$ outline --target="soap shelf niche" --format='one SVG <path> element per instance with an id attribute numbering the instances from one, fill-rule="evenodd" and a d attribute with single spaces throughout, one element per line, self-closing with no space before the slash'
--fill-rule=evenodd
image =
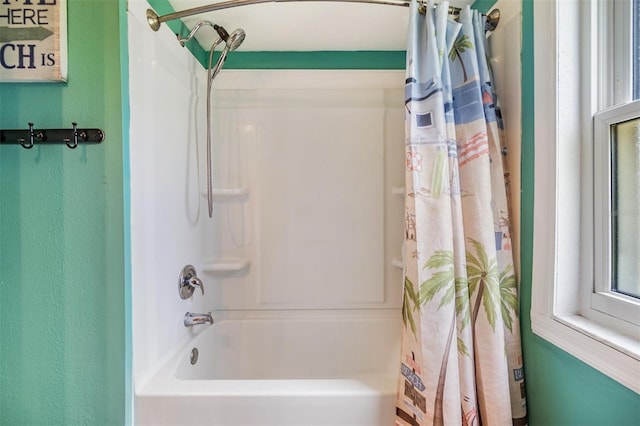
<path id="1" fill-rule="evenodd" d="M 202 271 L 215 274 L 226 274 L 243 272 L 248 271 L 251 262 L 249 258 L 239 257 L 240 258 L 228 257 L 222 257 L 202 264 Z M 249 191 L 248 187 L 234 187 L 230 188 L 212 188 L 213 202 L 222 203 L 243 202 L 248 199 Z M 206 197 L 206 193 L 203 195 Z"/>
<path id="2" fill-rule="evenodd" d="M 221 258 L 215 260 L 204 263 L 201 268 L 204 272 L 217 273 L 223 273 L 240 272 L 247 271 L 250 266 L 250 260 L 247 258 Z"/>

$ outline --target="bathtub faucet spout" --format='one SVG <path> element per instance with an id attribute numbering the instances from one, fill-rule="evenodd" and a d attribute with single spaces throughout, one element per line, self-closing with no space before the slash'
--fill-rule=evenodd
<path id="1" fill-rule="evenodd" d="M 196 313 L 186 312 L 184 319 L 184 326 L 189 327 L 194 325 L 205 324 L 213 324 L 214 322 L 213 318 L 211 313 Z"/>

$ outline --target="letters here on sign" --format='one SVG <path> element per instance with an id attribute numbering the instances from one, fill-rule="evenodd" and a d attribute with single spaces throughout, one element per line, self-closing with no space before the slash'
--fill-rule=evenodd
<path id="1" fill-rule="evenodd" d="M 49 25 L 49 21 L 47 15 L 48 9 L 15 9 L 7 8 L 0 16 L 0 25 L 4 24 L 13 25 Z"/>

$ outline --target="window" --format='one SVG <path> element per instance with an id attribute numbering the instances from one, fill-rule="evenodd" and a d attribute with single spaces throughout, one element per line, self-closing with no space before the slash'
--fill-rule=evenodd
<path id="1" fill-rule="evenodd" d="M 599 317 L 591 309 L 615 319 L 606 318 L 607 324 L 620 332 L 633 336 L 640 321 L 640 278 L 638 266 L 640 262 L 640 251 L 636 243 L 640 238 L 640 229 L 637 225 L 640 219 L 638 190 L 640 186 L 636 178 L 640 172 L 640 101 L 634 102 L 640 83 L 633 78 L 638 72 L 638 38 L 640 19 L 637 13 L 640 0 L 618 0 L 597 3 L 597 7 L 592 9 L 596 16 L 597 27 L 600 39 L 596 51 L 592 52 L 598 63 L 594 81 L 599 96 L 595 99 L 597 110 L 594 116 L 593 139 L 594 207 L 594 284 L 583 310 L 584 315 L 598 322 Z"/>
<path id="2" fill-rule="evenodd" d="M 640 182 L 638 181 L 640 169 L 640 120 L 632 109 L 633 116 L 629 120 L 619 121 L 610 125 L 610 154 L 611 168 L 609 176 L 611 180 L 611 213 L 609 223 L 611 230 L 612 249 L 610 291 L 636 299 L 640 299 L 640 234 L 638 223 L 640 219 Z"/>
<path id="3" fill-rule="evenodd" d="M 534 3 L 536 157 L 535 162 L 534 247 L 532 299 L 532 327 L 534 332 L 635 391 L 640 393 L 640 381 L 631 372 L 640 370 L 640 99 L 640 0 L 592 1 L 569 2 L 557 0 Z"/>
<path id="4" fill-rule="evenodd" d="M 589 308 L 623 322 L 616 327 L 620 332 L 632 335 L 635 331 L 624 324 L 626 322 L 636 326 L 640 326 L 640 150 L 640 100 L 615 106 L 595 114 L 594 121 L 594 219 L 594 287 L 590 297 L 590 305 L 584 309 L 585 316 L 598 319 L 589 313 Z"/>

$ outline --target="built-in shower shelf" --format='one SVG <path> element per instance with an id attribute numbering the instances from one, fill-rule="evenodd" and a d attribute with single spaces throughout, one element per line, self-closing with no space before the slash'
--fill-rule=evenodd
<path id="1" fill-rule="evenodd" d="M 248 270 L 250 265 L 250 260 L 247 258 L 223 258 L 205 263 L 202 267 L 202 270 L 206 272 L 220 273 L 229 272 L 238 272 Z"/>
<path id="2" fill-rule="evenodd" d="M 249 189 L 245 187 L 241 187 L 239 188 L 216 188 L 212 190 L 213 200 L 215 202 L 224 202 L 243 201 L 247 198 L 249 193 Z M 208 193 L 204 192 L 202 196 L 206 197 Z"/>
<path id="3" fill-rule="evenodd" d="M 391 265 L 400 269 L 403 269 L 404 267 L 404 263 L 402 259 L 400 258 L 393 258 L 391 261 Z"/>

